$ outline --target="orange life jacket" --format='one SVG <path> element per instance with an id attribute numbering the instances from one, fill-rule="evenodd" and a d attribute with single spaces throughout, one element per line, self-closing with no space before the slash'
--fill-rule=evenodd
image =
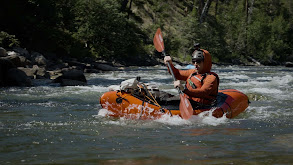
<path id="1" fill-rule="evenodd" d="M 213 72 L 203 73 L 205 74 L 198 74 L 197 72 L 192 74 L 188 77 L 188 78 L 186 82 L 186 87 L 187 89 L 192 88 L 194 89 L 201 88 L 207 75 L 214 75 L 216 77 L 217 81 L 217 88 L 216 92 L 212 93 L 207 96 L 206 96 L 203 98 L 192 97 L 185 94 L 186 97 L 201 104 L 205 105 L 209 105 L 213 104 L 216 100 L 217 94 L 218 94 L 219 78 L 217 74 Z"/>

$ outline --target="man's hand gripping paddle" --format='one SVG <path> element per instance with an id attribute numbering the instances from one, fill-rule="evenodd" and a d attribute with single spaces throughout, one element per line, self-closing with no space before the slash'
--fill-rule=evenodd
<path id="1" fill-rule="evenodd" d="M 193 112 L 193 110 L 189 100 L 185 97 L 184 96 L 183 92 L 177 87 L 180 97 L 180 106 L 179 104 L 180 113 L 182 118 L 187 120 L 192 116 Z M 153 40 L 154 45 L 155 47 L 158 52 L 162 52 L 165 57 L 166 55 L 164 48 L 163 36 L 162 35 L 161 30 L 162 29 L 158 28 Z M 176 79 L 172 69 L 170 65 L 170 62 L 168 62 L 168 67 L 170 71 L 174 81 L 176 81 Z"/>

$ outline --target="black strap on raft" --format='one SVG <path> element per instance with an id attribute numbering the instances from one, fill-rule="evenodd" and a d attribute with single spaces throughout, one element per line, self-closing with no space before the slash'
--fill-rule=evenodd
<path id="1" fill-rule="evenodd" d="M 160 112 L 165 113 L 166 113 L 165 109 L 161 108 L 160 107 Z M 173 116 L 173 115 L 171 111 L 171 110 L 168 109 L 169 112 L 171 117 Z"/>
<path id="2" fill-rule="evenodd" d="M 171 118 L 173 115 L 170 109 L 167 110 L 169 111 Z"/>
<path id="3" fill-rule="evenodd" d="M 119 97 L 117 98 L 116 99 L 116 103 L 121 104 L 124 99 L 126 101 L 129 102 L 128 100 L 124 98 L 117 94 L 120 92 L 122 91 L 118 90 L 116 93 L 116 95 Z"/>

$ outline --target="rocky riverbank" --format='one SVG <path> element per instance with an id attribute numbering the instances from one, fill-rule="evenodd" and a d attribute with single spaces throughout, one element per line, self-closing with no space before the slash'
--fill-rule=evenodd
<path id="1" fill-rule="evenodd" d="M 19 86 L 33 86 L 32 79 L 50 79 L 52 83 L 60 83 L 61 86 L 68 86 L 87 85 L 87 81 L 85 77 L 84 73 L 98 73 L 104 71 L 114 71 L 119 70 L 119 65 L 114 66 L 114 65 L 103 61 L 99 61 L 88 58 L 82 60 L 78 60 L 74 58 L 64 57 L 58 57 L 55 55 L 44 55 L 40 53 L 36 52 L 29 52 L 28 50 L 21 48 L 14 48 L 10 50 L 5 49 L 0 47 L 0 87 Z"/>
<path id="2" fill-rule="evenodd" d="M 14 48 L 10 50 L 5 49 L 0 47 L 0 87 L 19 86 L 34 86 L 32 79 L 49 79 L 51 83 L 58 83 L 62 86 L 68 86 L 87 85 L 87 81 L 84 74 L 87 73 L 97 73 L 105 71 L 116 71 L 121 69 L 122 65 L 118 64 L 113 64 L 105 61 L 99 60 L 95 60 L 90 58 L 78 59 L 66 57 L 58 57 L 53 54 L 44 55 L 40 53 L 36 52 L 29 52 L 28 50 L 21 48 Z M 241 63 L 240 65 L 262 65 L 261 63 L 251 58 L 249 64 L 245 64 Z M 293 67 L 293 62 L 286 62 L 284 65 L 287 67 Z M 188 65 L 185 63 L 181 63 L 175 58 L 172 60 L 181 65 Z M 162 59 L 157 62 L 163 64 Z M 219 65 L 224 65 L 222 64 L 216 64 Z"/>

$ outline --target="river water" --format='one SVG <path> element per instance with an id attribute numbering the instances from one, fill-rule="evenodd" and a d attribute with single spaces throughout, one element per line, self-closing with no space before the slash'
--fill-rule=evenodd
<path id="1" fill-rule="evenodd" d="M 34 81 L 36 87 L 24 88 L 0 88 L 0 164 L 293 164 L 293 158 L 293 101 L 293 69 L 282 67 L 250 67 L 228 66 L 216 66 L 213 71 L 219 74 L 221 80 L 220 89 L 230 88 L 240 90 L 249 96 L 251 103 L 247 110 L 234 119 L 228 119 L 224 117 L 217 119 L 209 115 L 193 117 L 188 121 L 175 117 L 166 116 L 161 119 L 152 121 L 132 120 L 122 118 L 115 119 L 105 116 L 105 111 L 99 104 L 99 97 L 108 90 L 107 86 L 120 84 L 121 81 L 138 76 L 142 77 L 142 81 L 154 84 L 164 91 L 176 94 L 176 90 L 172 86 L 172 79 L 165 67 L 156 67 L 128 68 L 123 71 L 107 72 L 87 75 L 88 86 L 76 87 L 62 87 L 51 84 L 47 81 L 43 80 Z"/>

